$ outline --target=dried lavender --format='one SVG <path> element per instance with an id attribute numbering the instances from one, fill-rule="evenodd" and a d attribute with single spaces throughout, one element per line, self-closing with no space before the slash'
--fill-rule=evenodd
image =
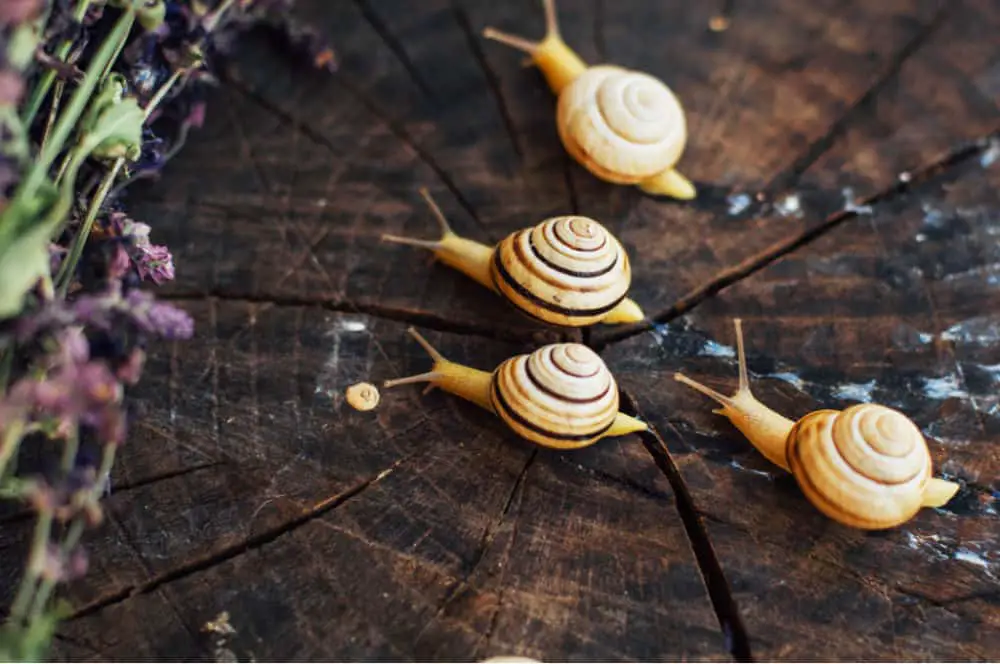
<path id="1" fill-rule="evenodd" d="M 22 581 L 0 632 L 0 660 L 36 660 L 44 657 L 57 623 L 70 609 L 52 598 L 56 587 L 87 572 L 87 554 L 80 541 L 86 528 L 102 522 L 101 498 L 107 493 L 116 453 L 127 437 L 126 388 L 140 381 L 147 343 L 154 339 L 189 339 L 194 323 L 184 311 L 157 300 L 143 285 L 155 286 L 174 278 L 174 261 L 167 247 L 155 243 L 155 229 L 130 217 L 123 204 L 122 191 L 138 178 L 155 176 L 205 118 L 205 87 L 212 84 L 211 64 L 242 29 L 261 21 L 280 23 L 290 8 L 288 0 L 3 0 L 0 4 L 0 498 L 29 504 L 38 516 Z M 333 66 L 332 52 L 311 35 L 284 23 L 294 45 L 307 49 L 316 66 Z"/>

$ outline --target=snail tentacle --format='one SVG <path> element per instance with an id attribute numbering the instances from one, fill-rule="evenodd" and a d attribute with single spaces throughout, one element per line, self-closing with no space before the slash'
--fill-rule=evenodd
<path id="1" fill-rule="evenodd" d="M 554 0 L 542 0 L 545 12 L 546 24 L 546 34 L 542 40 L 534 41 L 489 27 L 485 28 L 482 33 L 485 38 L 501 43 L 530 55 L 531 61 L 540 69 L 553 92 L 558 95 L 564 88 L 578 78 L 587 68 L 586 64 L 562 39 L 558 24 Z"/>
<path id="2" fill-rule="evenodd" d="M 780 415 L 757 400 L 751 391 L 743 341 L 741 319 L 736 318 L 734 322 L 736 333 L 739 379 L 737 391 L 731 396 L 727 396 L 680 373 L 673 374 L 676 380 L 696 390 L 718 402 L 723 407 L 712 411 L 728 418 L 761 453 L 770 461 L 786 471 L 790 470 L 786 454 L 786 440 L 794 425 L 793 421 Z"/>
<path id="3" fill-rule="evenodd" d="M 435 387 L 459 396 L 487 410 L 493 411 L 489 395 L 491 374 L 486 372 L 449 361 L 411 326 L 407 331 L 425 350 L 434 362 L 431 371 L 411 376 L 387 380 L 382 385 L 387 389 L 397 386 L 425 382 L 430 384 L 425 392 Z"/>
<path id="4" fill-rule="evenodd" d="M 619 411 L 619 394 L 616 381 L 599 355 L 584 345 L 573 343 L 548 344 L 529 354 L 517 355 L 504 361 L 491 373 L 450 362 L 411 326 L 408 331 L 435 361 L 431 372 L 385 381 L 385 388 L 424 381 L 472 402 L 496 415 L 512 430 L 524 439 L 546 447 L 567 450 L 589 446 L 606 436 L 619 436 L 648 429 L 646 424 Z"/>
<path id="5" fill-rule="evenodd" d="M 428 205 L 440 228 L 441 236 L 438 240 L 425 240 L 389 234 L 381 234 L 382 241 L 428 249 L 443 263 L 462 272 L 487 288 L 494 290 L 493 284 L 489 274 L 489 267 L 492 248 L 481 243 L 461 237 L 452 230 L 445 216 L 430 194 L 426 187 L 422 187 L 419 192 Z"/>
<path id="6" fill-rule="evenodd" d="M 900 411 L 878 404 L 858 403 L 841 410 L 822 409 L 811 412 L 793 423 L 757 402 L 750 392 L 740 321 L 736 318 L 737 346 L 740 369 L 739 388 L 733 396 L 725 396 L 680 374 L 674 374 L 676 379 L 723 405 L 714 411 L 729 418 L 766 457 L 792 473 L 801 491 L 820 512 L 846 526 L 869 530 L 892 528 L 910 520 L 923 507 L 941 507 L 955 495 L 959 488 L 957 483 L 931 477 L 932 463 L 929 449 L 920 428 Z"/>

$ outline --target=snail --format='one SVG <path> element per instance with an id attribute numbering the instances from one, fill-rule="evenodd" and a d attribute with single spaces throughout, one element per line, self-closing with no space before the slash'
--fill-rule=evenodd
<path id="1" fill-rule="evenodd" d="M 743 345 L 741 321 L 735 318 L 739 371 L 738 390 L 728 397 L 679 373 L 674 378 L 720 403 L 723 407 L 712 411 L 728 418 L 768 460 L 793 474 L 797 484 L 812 504 L 828 517 L 848 526 L 866 530 L 880 530 L 895 527 L 911 519 L 920 509 L 941 507 L 951 500 L 959 488 L 959 484 L 931 476 L 932 464 L 926 440 L 914 422 L 897 410 L 878 404 L 858 403 L 841 411 L 830 409 L 816 410 L 793 422 L 760 403 L 751 393 Z"/>
<path id="2" fill-rule="evenodd" d="M 687 200 L 695 198 L 696 190 L 693 184 L 675 169 L 687 142 L 687 129 L 684 111 L 675 94 L 662 82 L 649 74 L 613 65 L 588 66 L 562 39 L 557 21 L 554 0 L 543 0 L 546 22 L 546 35 L 541 41 L 535 42 L 488 27 L 483 32 L 483 36 L 529 54 L 533 63 L 538 66 L 557 98 L 557 129 L 563 145 L 569 154 L 596 177 L 611 183 L 638 186 L 647 193 Z"/>
<path id="3" fill-rule="evenodd" d="M 597 221 L 584 216 L 558 216 L 549 218 L 531 227 L 511 233 L 493 247 L 460 237 L 452 231 L 446 219 L 425 187 L 420 192 L 436 218 L 442 234 L 439 240 L 433 241 L 383 234 L 381 240 L 430 249 L 444 263 L 462 272 L 501 296 L 524 314 L 548 324 L 576 327 L 598 323 L 613 324 L 643 321 L 645 315 L 638 304 L 626 297 L 631 281 L 631 268 L 627 253 L 621 243 Z"/>
<path id="4" fill-rule="evenodd" d="M 431 357 L 434 363 L 430 372 L 384 381 L 386 390 L 399 385 L 428 382 L 427 390 L 437 387 L 467 400 L 497 415 L 507 426 L 524 439 L 545 447 L 563 450 L 579 449 L 594 444 L 601 438 L 619 436 L 647 429 L 647 425 L 641 421 L 618 411 L 619 394 L 616 382 L 603 360 L 592 350 L 582 344 L 562 343 L 545 345 L 530 353 L 511 357 L 489 372 L 454 363 L 446 359 L 411 326 L 408 331 Z"/>

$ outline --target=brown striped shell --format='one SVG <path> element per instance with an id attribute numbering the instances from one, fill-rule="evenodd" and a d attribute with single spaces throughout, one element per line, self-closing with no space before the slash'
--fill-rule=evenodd
<path id="1" fill-rule="evenodd" d="M 557 125 L 560 137 L 567 151 L 580 163 L 596 176 L 611 182 L 623 184 L 636 184 L 673 167 L 681 156 L 687 139 L 686 119 L 679 100 L 665 84 L 649 74 L 610 65 L 602 65 L 589 68 L 562 91 L 558 100 Z"/>
<path id="2" fill-rule="evenodd" d="M 490 269 L 491 277 L 495 286 L 505 298 L 524 313 L 550 324 L 565 326 L 583 326 L 597 323 L 626 297 L 631 281 L 631 270 L 627 254 L 620 242 L 597 221 L 583 216 L 559 216 L 548 219 L 533 227 L 514 232 L 499 242 L 493 254 Z"/>
<path id="3" fill-rule="evenodd" d="M 920 510 L 925 487 L 931 478 L 932 464 L 927 444 L 919 428 L 907 417 L 894 409 L 874 404 L 856 404 L 842 411 L 820 410 L 807 415 L 797 422 L 788 436 L 786 450 L 791 469 L 801 489 L 812 503 L 827 516 L 848 526 L 869 529 L 884 529 L 898 525 L 910 519 Z"/>
<path id="4" fill-rule="evenodd" d="M 529 354 L 518 355 L 505 361 L 494 371 L 491 381 L 491 401 L 495 412 L 508 426 L 525 439 L 547 447 L 557 448 L 580 447 L 595 442 L 610 429 L 618 414 L 619 396 L 616 382 L 602 359 L 591 348 L 575 343 L 548 344 Z"/>

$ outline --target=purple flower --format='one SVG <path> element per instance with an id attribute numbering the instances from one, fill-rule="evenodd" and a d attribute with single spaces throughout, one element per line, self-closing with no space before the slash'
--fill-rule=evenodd
<path id="1" fill-rule="evenodd" d="M 30 488 L 25 496 L 37 512 L 50 511 L 57 520 L 65 522 L 82 513 L 92 522 L 100 522 L 102 517 L 99 506 L 96 501 L 101 492 L 96 470 L 93 466 L 75 467 L 60 480 L 52 484 L 43 477 L 36 477 L 31 480 Z"/>
<path id="2" fill-rule="evenodd" d="M 58 347 L 51 357 L 47 366 L 64 366 L 86 362 L 90 356 L 89 344 L 81 326 L 72 326 L 62 330 L 54 337 Z"/>
<path id="3" fill-rule="evenodd" d="M 12 385 L 5 396 L 0 397 L 0 435 L 12 424 L 23 421 L 29 415 L 34 403 L 34 396 L 38 381 L 30 377 L 23 377 Z"/>
<path id="4" fill-rule="evenodd" d="M 106 405 L 120 401 L 122 394 L 122 388 L 108 367 L 102 362 L 95 361 L 83 363 L 66 365 L 54 371 L 35 385 L 34 404 L 53 416 L 68 419 L 79 419 L 88 423 L 98 423 L 101 418 L 101 412 Z"/>
<path id="5" fill-rule="evenodd" d="M 113 256 L 108 267 L 108 276 L 112 279 L 122 279 L 131 267 L 132 263 L 131 259 L 127 250 L 123 245 L 119 244 L 113 250 Z"/>
<path id="6" fill-rule="evenodd" d="M 116 372 L 116 376 L 126 385 L 133 385 L 137 383 L 140 377 L 145 363 L 146 355 L 142 349 L 138 348 L 133 348 L 128 357 L 119 367 Z"/>
<path id="7" fill-rule="evenodd" d="M 111 234 L 126 239 L 128 243 L 116 249 L 109 271 L 113 278 L 122 278 L 133 262 L 140 278 L 147 279 L 158 285 L 175 277 L 173 258 L 166 246 L 152 244 L 149 240 L 150 228 L 147 224 L 134 221 L 121 212 L 115 212 L 110 215 L 107 223 Z"/>
<path id="8" fill-rule="evenodd" d="M 191 337 L 193 333 L 193 319 L 184 311 L 165 303 L 156 302 L 153 296 L 147 292 L 132 289 L 125 298 L 125 310 L 133 323 L 141 330 L 168 339 L 186 339 Z"/>
<path id="9" fill-rule="evenodd" d="M 73 303 L 57 300 L 49 302 L 39 311 L 18 321 L 16 333 L 19 340 L 24 341 L 36 335 L 43 330 L 63 327 L 74 324 L 90 326 L 107 331 L 118 330 L 120 325 L 124 324 L 141 333 L 154 335 L 168 339 L 187 339 L 193 335 L 193 320 L 186 312 L 167 303 L 157 302 L 151 293 L 134 289 L 130 290 L 126 296 L 122 296 L 120 283 L 114 281 L 105 293 L 80 295 Z"/>
<path id="10" fill-rule="evenodd" d="M 184 122 L 187 125 L 191 127 L 200 128 L 203 126 L 205 120 L 207 104 L 203 101 L 198 101 L 193 103 Z"/>
<path id="11" fill-rule="evenodd" d="M 140 249 L 140 255 L 136 262 L 137 269 L 140 277 L 149 279 L 158 285 L 165 281 L 172 280 L 175 275 L 172 255 L 165 246 L 155 245 L 149 245 L 148 247 Z"/>
<path id="12" fill-rule="evenodd" d="M 41 0 L 4 0 L 0 5 L 0 24 L 12 24 L 24 22 L 34 17 L 41 6 Z"/>
<path id="13" fill-rule="evenodd" d="M 13 106 L 19 103 L 24 91 L 24 82 L 20 75 L 13 71 L 7 70 L 0 70 L 0 106 Z"/>

